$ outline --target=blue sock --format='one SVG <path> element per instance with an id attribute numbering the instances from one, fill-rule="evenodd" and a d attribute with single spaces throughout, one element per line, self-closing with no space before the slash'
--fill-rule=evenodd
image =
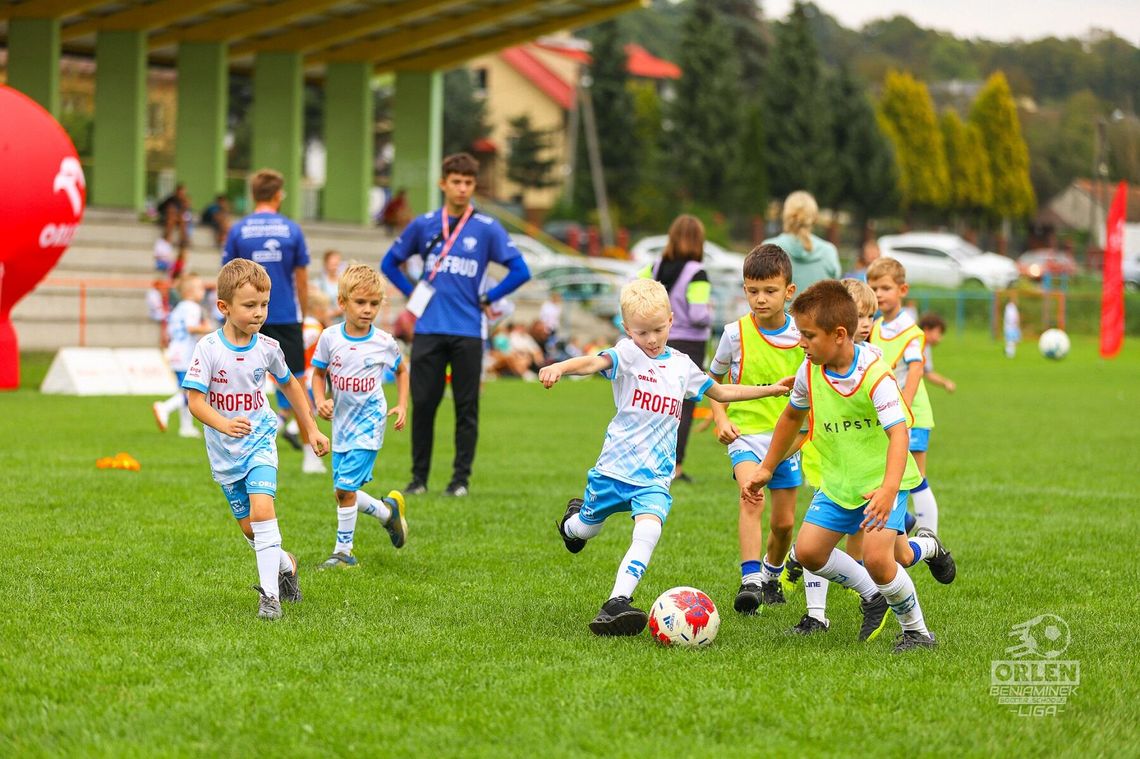
<path id="1" fill-rule="evenodd" d="M 906 567 L 914 566 L 921 559 L 922 553 L 921 547 L 914 541 L 908 541 L 909 545 L 913 552 L 913 560 Z"/>
<path id="2" fill-rule="evenodd" d="M 910 534 L 914 528 L 916 523 L 916 519 L 908 510 L 904 517 L 904 528 L 906 534 Z"/>
<path id="3" fill-rule="evenodd" d="M 741 569 L 742 577 L 745 577 L 751 574 L 758 574 L 761 570 L 761 561 L 746 561 L 741 563 Z"/>

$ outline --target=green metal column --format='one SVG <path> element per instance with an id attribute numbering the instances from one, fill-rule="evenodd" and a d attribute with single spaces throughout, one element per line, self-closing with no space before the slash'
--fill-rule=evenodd
<path id="1" fill-rule="evenodd" d="M 92 189 L 93 205 L 131 208 L 142 211 L 144 207 L 145 179 L 146 57 L 146 33 L 142 31 L 115 31 L 99 31 L 96 43 L 96 82 L 93 151 L 95 173 Z"/>
<path id="2" fill-rule="evenodd" d="M 302 60 L 300 53 L 282 52 L 262 52 L 255 59 L 252 128 L 252 171 L 268 167 L 284 174 L 286 197 L 281 209 L 286 215 L 297 218 L 301 207 L 300 192 L 302 169 L 302 111 L 303 107 Z"/>
<path id="3" fill-rule="evenodd" d="M 391 187 L 394 192 L 401 188 L 406 189 L 411 213 L 416 214 L 436 209 L 441 203 L 438 187 L 440 164 L 442 160 L 442 76 L 441 72 L 398 71 L 396 78 L 393 135 L 395 153 Z"/>
<path id="4" fill-rule="evenodd" d="M 224 142 L 226 126 L 228 95 L 228 68 L 225 45 L 221 43 L 197 43 L 185 42 L 180 44 L 178 52 L 178 98 L 175 165 L 177 180 L 185 184 L 195 208 L 205 208 L 217 194 L 224 192 L 226 160 Z"/>
<path id="5" fill-rule="evenodd" d="M 8 22 L 8 85 L 22 92 L 35 100 L 53 115 L 59 117 L 60 43 L 60 19 L 11 18 Z"/>
<path id="6" fill-rule="evenodd" d="M 325 219 L 366 224 L 369 220 L 369 195 L 373 179 L 373 103 L 370 85 L 371 65 L 367 63 L 343 62 L 329 64 L 325 84 L 325 141 L 327 152 L 327 165 L 323 215 Z"/>

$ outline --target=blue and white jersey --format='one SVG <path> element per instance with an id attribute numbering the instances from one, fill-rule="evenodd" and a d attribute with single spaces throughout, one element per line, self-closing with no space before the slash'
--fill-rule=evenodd
<path id="1" fill-rule="evenodd" d="M 503 263 L 522 255 L 495 218 L 475 211 L 466 222 L 431 283 L 436 292 L 416 324 L 416 334 L 441 334 L 480 338 L 483 314 L 479 305 L 480 289 L 489 262 Z M 415 218 L 391 246 L 384 259 L 398 266 L 414 256 L 424 257 L 423 278 L 430 276 L 444 243 L 441 215 L 444 211 L 440 209 Z M 460 217 L 449 217 L 449 229 L 453 232 L 460 221 Z"/>
<path id="2" fill-rule="evenodd" d="M 601 374 L 611 380 L 617 413 L 608 426 L 605 441 L 595 469 L 606 476 L 634 485 L 658 485 L 669 488 L 675 466 L 677 438 L 683 400 L 700 400 L 714 381 L 685 354 L 668 348 L 656 358 L 649 358 L 630 338 L 622 338 L 616 346 L 601 352 L 612 360 L 613 368 Z"/>
<path id="3" fill-rule="evenodd" d="M 398 367 L 402 359 L 396 340 L 385 331 L 371 327 L 367 335 L 360 337 L 349 337 L 343 323 L 326 328 L 319 337 L 312 362 L 314 367 L 326 370 L 334 402 L 332 451 L 340 453 L 356 449 L 378 450 L 382 447 L 387 413 L 387 406 L 382 386 L 382 378 L 386 370 Z"/>
<path id="4" fill-rule="evenodd" d="M 242 479 L 253 467 L 263 465 L 276 468 L 278 464 L 276 443 L 277 416 L 266 400 L 262 388 L 267 372 L 283 384 L 292 377 L 277 341 L 256 333 L 247 346 L 239 347 L 229 343 L 220 329 L 203 337 L 194 349 L 193 358 L 181 387 L 204 393 L 210 406 L 227 418 L 247 417 L 252 431 L 244 437 L 234 438 L 205 425 L 205 442 L 213 477 L 218 484 L 226 485 Z"/>
<path id="5" fill-rule="evenodd" d="M 171 368 L 176 372 L 185 372 L 189 367 L 199 335 L 191 333 L 189 329 L 199 327 L 203 320 L 203 310 L 200 303 L 183 300 L 178 303 L 171 312 L 167 322 L 167 330 L 170 341 L 167 350 L 167 355 Z"/>
<path id="6" fill-rule="evenodd" d="M 309 266 L 310 259 L 306 241 L 300 228 L 295 222 L 280 214 L 260 212 L 244 217 L 231 228 L 226 239 L 222 259 L 223 265 L 236 258 L 243 258 L 260 264 L 267 270 L 272 284 L 268 314 L 265 323 L 270 325 L 302 323 L 302 315 L 295 288 L 295 269 Z"/>

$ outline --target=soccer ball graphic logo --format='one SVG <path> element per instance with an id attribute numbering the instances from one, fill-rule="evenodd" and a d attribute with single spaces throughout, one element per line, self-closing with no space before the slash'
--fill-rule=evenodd
<path id="1" fill-rule="evenodd" d="M 1047 659 L 1056 659 L 1066 651 L 1071 641 L 1069 628 L 1065 620 L 1056 615 L 1046 613 L 1033 618 L 1012 627 L 1009 636 L 1017 639 L 1017 643 L 1005 650 L 1013 658 L 1036 657 Z"/>
<path id="2" fill-rule="evenodd" d="M 690 647 L 702 647 L 712 643 L 719 629 L 720 615 L 711 599 L 703 592 L 693 587 L 677 587 L 666 591 L 657 598 L 652 607 L 649 622 L 649 629 L 653 638 L 664 645 L 674 645 Z"/>
<path id="3" fill-rule="evenodd" d="M 1044 357 L 1055 360 L 1061 360 L 1067 355 L 1070 349 L 1070 340 L 1065 332 L 1059 329 L 1053 328 L 1045 331 L 1041 336 L 1039 340 L 1039 350 Z"/>

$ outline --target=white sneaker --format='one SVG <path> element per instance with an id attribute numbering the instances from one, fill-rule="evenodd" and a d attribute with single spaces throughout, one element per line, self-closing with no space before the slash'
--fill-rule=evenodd
<path id="1" fill-rule="evenodd" d="M 327 473 L 327 469 L 324 463 L 318 459 L 310 459 L 306 458 L 303 462 L 302 467 L 302 472 L 309 474 L 322 474 Z"/>
<path id="2" fill-rule="evenodd" d="M 168 427 L 168 416 L 165 410 L 162 402 L 155 401 L 152 405 L 153 414 L 160 431 L 165 432 Z"/>
<path id="3" fill-rule="evenodd" d="M 182 427 L 179 431 L 179 436 L 183 438 L 201 438 L 201 432 L 196 427 L 190 426 L 192 427 Z"/>

